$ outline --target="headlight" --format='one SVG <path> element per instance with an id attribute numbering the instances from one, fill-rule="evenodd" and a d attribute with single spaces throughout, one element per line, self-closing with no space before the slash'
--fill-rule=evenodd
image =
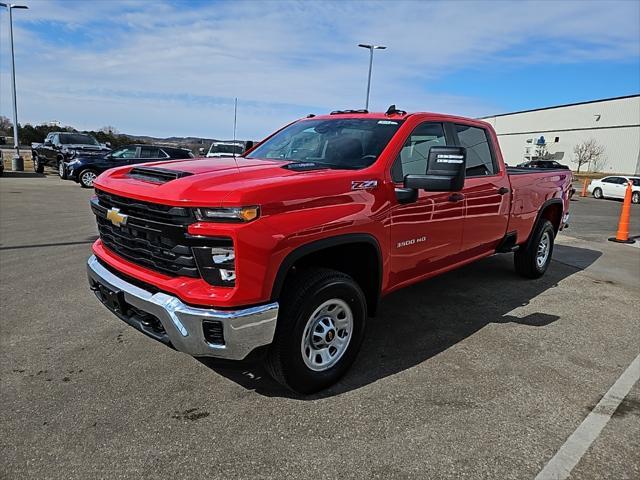
<path id="1" fill-rule="evenodd" d="M 254 220 L 260 216 L 260 210 L 258 206 L 249 206 L 247 207 L 212 208 L 199 208 L 195 210 L 196 218 L 201 221 L 224 222 L 248 222 Z"/>
<path id="2" fill-rule="evenodd" d="M 235 250 L 231 239 L 220 239 L 216 241 L 217 245 L 212 247 L 193 247 L 194 256 L 195 256 L 198 268 L 203 279 L 212 285 L 231 287 L 235 285 L 236 276 L 235 257 Z"/>

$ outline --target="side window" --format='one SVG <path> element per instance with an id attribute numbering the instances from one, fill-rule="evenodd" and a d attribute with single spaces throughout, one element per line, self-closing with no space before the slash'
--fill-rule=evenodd
<path id="1" fill-rule="evenodd" d="M 165 157 L 164 153 L 161 152 L 159 148 L 155 147 L 141 147 L 140 150 L 140 158 L 144 159 L 148 159 L 163 158 Z"/>
<path id="2" fill-rule="evenodd" d="M 127 159 L 136 158 L 136 152 L 137 148 L 135 147 L 126 147 L 128 148 L 123 148 L 112 153 L 111 156 L 113 158 L 120 158 Z"/>
<path id="3" fill-rule="evenodd" d="M 59 136 L 58 134 L 54 134 L 51 138 L 51 142 L 55 145 L 59 145 Z"/>
<path id="4" fill-rule="evenodd" d="M 402 182 L 405 175 L 410 174 L 425 174 L 426 172 L 429 149 L 433 146 L 445 146 L 446 142 L 444 130 L 442 124 L 438 123 L 422 123 L 416 127 L 406 140 L 400 153 L 396 159 L 392 168 L 391 174 L 394 182 Z"/>
<path id="5" fill-rule="evenodd" d="M 455 127 L 458 137 L 461 146 L 467 148 L 467 164 L 466 173 L 467 177 L 473 177 L 491 175 L 495 175 L 498 171 L 497 166 L 489 146 L 489 140 L 486 131 L 481 128 L 464 125 L 456 124 Z"/>

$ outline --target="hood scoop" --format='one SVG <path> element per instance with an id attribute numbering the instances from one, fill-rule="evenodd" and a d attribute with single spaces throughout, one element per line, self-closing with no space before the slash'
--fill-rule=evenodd
<path id="1" fill-rule="evenodd" d="M 191 172 L 187 172 L 153 167 L 134 167 L 129 171 L 128 176 L 139 180 L 160 184 L 166 183 L 170 181 L 188 176 L 193 175 Z"/>

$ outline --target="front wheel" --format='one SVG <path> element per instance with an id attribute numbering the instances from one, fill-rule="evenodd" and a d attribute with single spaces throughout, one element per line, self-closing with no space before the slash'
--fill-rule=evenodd
<path id="1" fill-rule="evenodd" d="M 514 263 L 517 273 L 528 278 L 539 278 L 545 273 L 551 261 L 553 251 L 555 232 L 554 228 L 551 222 L 547 220 L 543 220 L 536 225 L 531 240 L 527 246 L 522 246 L 514 253 Z"/>
<path id="2" fill-rule="evenodd" d="M 599 188 L 595 188 L 593 191 L 593 197 L 597 199 L 601 199 L 603 198 L 603 194 L 601 189 Z"/>
<path id="3" fill-rule="evenodd" d="M 44 166 L 38 156 L 39 155 L 32 155 L 32 160 L 34 171 L 39 174 L 42 174 L 44 171 Z"/>
<path id="4" fill-rule="evenodd" d="M 356 282 L 349 276 L 337 271 L 321 268 L 314 268 L 298 274 L 285 285 L 274 341 L 267 357 L 266 368 L 275 380 L 296 392 L 306 394 L 316 392 L 333 384 L 345 373 L 355 359 L 363 339 L 367 313 L 365 296 Z"/>
<path id="5" fill-rule="evenodd" d="M 81 187 L 85 188 L 89 188 L 93 187 L 93 184 L 98 175 L 94 170 L 90 169 L 86 169 L 81 171 L 78 175 L 78 179 Z"/>
<path id="6" fill-rule="evenodd" d="M 66 168 L 63 160 L 59 160 L 58 163 L 58 169 L 59 177 L 62 179 L 66 179 L 67 177 Z"/>
<path id="7" fill-rule="evenodd" d="M 640 202 L 640 192 L 637 191 L 632 193 L 632 203 L 637 204 L 639 204 Z"/>

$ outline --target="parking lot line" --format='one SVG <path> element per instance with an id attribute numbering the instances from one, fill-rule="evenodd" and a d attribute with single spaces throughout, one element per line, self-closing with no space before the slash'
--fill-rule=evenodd
<path id="1" fill-rule="evenodd" d="M 611 417 L 633 386 L 640 378 L 640 355 L 638 355 L 603 397 L 580 425 L 572 434 L 553 457 L 534 479 L 537 480 L 561 480 L 566 479 L 608 422 Z"/>

